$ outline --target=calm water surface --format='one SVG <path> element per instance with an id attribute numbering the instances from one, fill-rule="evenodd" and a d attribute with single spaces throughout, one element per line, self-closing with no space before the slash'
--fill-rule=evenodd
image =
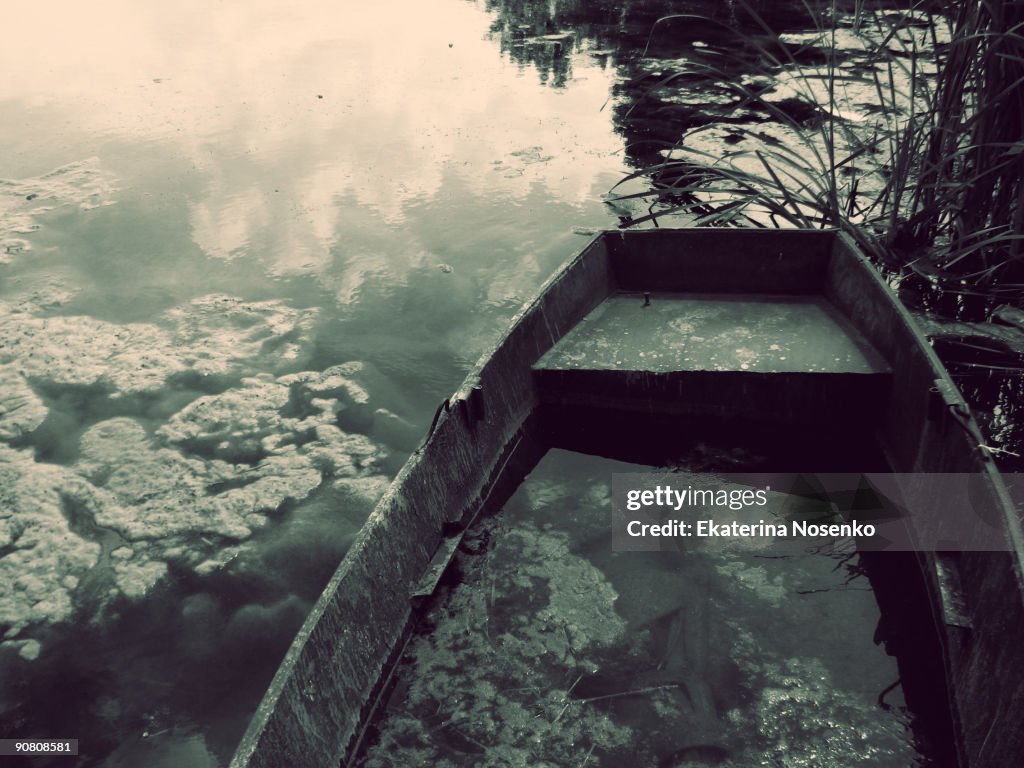
<path id="1" fill-rule="evenodd" d="M 0 625 L 8 631 L 0 651 L 0 725 L 6 734 L 81 738 L 82 765 L 224 765 L 292 635 L 375 499 L 423 433 L 435 405 L 450 393 L 514 312 L 586 237 L 574 231 L 614 224 L 600 197 L 623 172 L 622 145 L 604 111 L 612 79 L 606 60 L 578 51 L 572 55 L 572 76 L 553 89 L 540 68 L 511 61 L 483 5 L 464 2 L 292 3 L 264 1 L 240 4 L 102 2 L 10 9 L 9 25 L 21 31 L 0 52 L 3 83 L 0 117 L 0 299 L 5 318 L 0 359 L 4 402 L 3 455 L 2 579 L 15 586 L 0 596 Z M 352 360 L 329 382 L 300 381 Z M 348 434 L 364 436 L 360 444 L 331 433 L 335 415 Z"/>
<path id="2" fill-rule="evenodd" d="M 430 416 L 538 285 L 595 230 L 619 223 L 601 198 L 627 168 L 610 101 L 616 81 L 613 52 L 588 39 L 521 42 L 550 32 L 542 13 L 457 0 L 344 3 L 147 4 L 102 0 L 93 3 L 11 7 L 0 59 L 0 584 L 0 735 L 80 738 L 81 766 L 224 766 L 295 630 L 383 488 L 421 438 Z M 617 19 L 618 10 L 595 5 L 595 15 Z"/>

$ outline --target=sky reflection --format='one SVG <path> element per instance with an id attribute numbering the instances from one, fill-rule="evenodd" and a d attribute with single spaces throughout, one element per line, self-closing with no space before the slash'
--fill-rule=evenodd
<path id="1" fill-rule="evenodd" d="M 221 260 L 258 255 L 275 274 L 322 269 L 330 264 L 328 249 L 345 235 L 343 205 L 357 205 L 361 216 L 384 228 L 403 225 L 408 207 L 438 199 L 448 179 L 458 179 L 461 193 L 512 201 L 524 199 L 537 184 L 559 201 L 582 206 L 593 202 L 615 177 L 621 145 L 601 108 L 608 96 L 611 76 L 585 55 L 575 62 L 573 87 L 562 90 L 539 88 L 535 76 L 500 56 L 498 41 L 487 39 L 489 20 L 475 4 L 391 2 L 358 5 L 317 2 L 299 8 L 284 2 L 144 4 L 110 1 L 87 5 L 63 4 L 59 12 L 19 3 L 10 27 L 40 32 L 15 37 L 0 53 L 0 71 L 6 72 L 4 110 L 22 113 L 15 138 L 15 173 L 32 165 L 37 154 L 50 157 L 51 165 L 79 160 L 99 142 L 118 166 L 116 143 L 142 142 L 194 174 L 197 188 L 186 194 L 192 237 L 208 256 Z M 160 184 L 152 160 L 138 157 L 120 172 L 141 176 L 129 183 L 136 191 Z M 59 124 L 61 138 L 42 150 L 32 138 L 51 136 Z"/>
<path id="2" fill-rule="evenodd" d="M 101 496 L 120 538 L 81 573 L 97 590 L 77 590 L 43 546 L 32 555 L 40 592 L 53 591 L 74 602 L 74 619 L 2 615 L 19 633 L 0 644 L 0 678 L 15 669 L 22 685 L 0 696 L 0 724 L 22 717 L 38 732 L 92 733 L 83 765 L 224 765 L 300 621 L 378 493 L 420 440 L 438 401 L 449 393 L 556 265 L 585 242 L 585 232 L 617 221 L 601 199 L 623 170 L 622 147 L 605 106 L 613 79 L 591 55 L 572 52 L 574 78 L 556 90 L 502 52 L 482 2 L 312 2 L 142 3 L 102 0 L 86 4 L 13 5 L 5 16 L 13 33 L 0 51 L 0 306 L 3 312 L 0 405 L 19 397 L 33 407 L 0 449 L 17 460 L 11 487 L 42 488 L 56 500 L 70 487 Z M 345 476 L 345 462 L 301 488 L 280 486 L 249 534 L 236 526 L 226 539 L 207 536 L 195 510 L 249 485 L 211 481 L 245 469 L 168 442 L 161 431 L 194 403 L 249 403 L 233 416 L 245 422 L 252 407 L 267 409 L 274 439 L 292 440 L 269 393 L 284 393 L 284 375 L 314 376 L 349 362 L 374 405 L 343 424 L 375 446 L 372 484 Z M 120 446 L 130 433 L 138 442 L 111 458 L 134 485 L 113 487 L 103 472 L 86 478 L 80 458 L 87 445 Z M 56 537 L 86 547 L 90 533 L 72 531 L 57 509 L 41 509 L 38 494 L 19 498 L 30 523 L 45 512 Z M 147 510 L 169 485 L 207 490 L 167 499 L 168 521 L 185 526 L 180 543 Z M 309 446 L 306 431 L 285 459 L 250 458 L 261 472 L 281 460 L 296 479 Z M 334 414 L 320 432 L 333 436 Z"/>

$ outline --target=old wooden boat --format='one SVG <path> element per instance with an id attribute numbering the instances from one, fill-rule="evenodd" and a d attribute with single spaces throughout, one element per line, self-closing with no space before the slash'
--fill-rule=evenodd
<path id="1" fill-rule="evenodd" d="M 1024 692 L 1022 536 L 1013 504 L 962 398 L 914 322 L 847 237 L 832 231 L 685 229 L 602 233 L 551 277 L 438 413 L 429 436 L 396 478 L 326 588 L 289 650 L 233 759 L 235 768 L 293 765 L 334 767 L 347 761 L 384 685 L 420 602 L 430 596 L 469 523 L 530 468 L 546 445 L 581 447 L 652 440 L 672 418 L 733 430 L 739 439 L 753 430 L 784 428 L 789 435 L 847 445 L 855 460 L 862 439 L 880 446 L 888 470 L 920 477 L 906 492 L 919 507 L 940 503 L 934 473 L 972 474 L 972 505 L 996 531 L 999 551 L 884 553 L 876 573 L 894 585 L 887 598 L 907 624 L 901 635 L 922 638 L 902 670 L 905 678 L 939 678 L 956 764 L 975 768 L 1013 765 L 1024 751 Z M 722 333 L 740 333 L 745 343 L 722 345 Z"/>

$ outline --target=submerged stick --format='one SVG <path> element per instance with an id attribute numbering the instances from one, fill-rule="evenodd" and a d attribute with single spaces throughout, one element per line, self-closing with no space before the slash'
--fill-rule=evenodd
<path id="1" fill-rule="evenodd" d="M 632 690 L 619 692 L 587 698 L 577 699 L 580 703 L 587 703 L 616 698 L 634 695 L 641 695 L 654 692 L 660 690 L 679 687 L 680 683 L 668 683 Z"/>

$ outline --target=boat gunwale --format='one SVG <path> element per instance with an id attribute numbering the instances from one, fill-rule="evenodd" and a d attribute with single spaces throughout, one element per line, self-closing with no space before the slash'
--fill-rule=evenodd
<path id="1" fill-rule="evenodd" d="M 980 441 L 981 433 L 964 398 L 915 318 L 894 296 L 885 309 L 891 317 L 867 313 L 870 322 L 886 326 L 875 334 L 863 327 L 865 335 L 894 366 L 893 402 L 881 425 L 892 431 L 908 414 L 893 410 L 904 404 L 925 413 L 913 434 L 917 452 L 908 454 L 906 445 L 899 446 L 899 433 L 879 442 L 892 468 L 918 474 L 916 485 L 907 491 L 927 497 L 929 477 L 936 471 L 968 473 L 985 478 L 987 500 L 997 509 L 999 528 L 1008 546 L 1003 551 L 920 551 L 912 553 L 926 590 L 946 681 L 948 706 L 954 720 L 953 737 L 957 751 L 957 765 L 967 768 L 1003 768 L 1008 755 L 1024 750 L 1024 735 L 993 725 L 1002 712 L 989 710 L 992 675 L 1014 675 L 992 659 L 1005 650 L 1004 633 L 1008 621 L 1024 631 L 1024 537 L 1015 504 L 993 458 Z M 892 291 L 873 266 L 863 258 L 853 239 L 840 232 L 835 244 L 844 254 L 832 262 L 829 283 L 838 291 L 837 271 L 849 264 L 855 278 L 868 283 L 871 292 Z M 920 375 L 922 365 L 933 383 L 929 395 L 935 403 L 897 402 L 899 377 Z M 912 340 L 912 345 L 901 349 L 892 325 L 894 319 Z M 1024 658 L 1019 655 L 1001 661 L 1010 663 L 1017 674 L 1024 674 Z M 893 357 L 910 353 L 904 365 L 896 365 Z M 935 468 L 935 462 L 949 464 L 951 460 L 961 465 Z M 989 609 L 998 603 L 998 619 Z M 939 414 L 930 412 L 937 403 Z M 954 584 L 957 594 L 948 592 Z"/>
<path id="2" fill-rule="evenodd" d="M 298 711 L 280 712 L 286 690 L 294 699 L 300 665 L 309 653 L 317 652 L 308 646 L 328 612 L 348 598 L 339 592 L 340 585 L 366 563 L 356 562 L 360 558 L 373 560 L 376 553 L 369 550 L 388 523 L 384 517 L 398 508 L 408 514 L 407 486 L 434 463 L 448 460 L 442 453 L 449 448 L 461 450 L 471 463 L 478 460 L 485 449 L 456 443 L 473 437 L 466 424 L 473 418 L 469 405 L 480 388 L 489 399 L 496 368 L 504 355 L 513 353 L 512 347 L 526 343 L 522 337 L 531 323 L 545 330 L 536 346 L 539 353 L 525 365 L 527 379 L 534 362 L 580 320 L 559 328 L 558 318 L 549 318 L 544 310 L 558 288 L 572 292 L 565 282 L 573 275 L 585 273 L 591 261 L 603 261 L 604 276 L 597 274 L 597 283 L 603 282 L 605 293 L 590 305 L 590 310 L 619 285 L 616 249 L 629 247 L 627 241 L 643 242 L 643 238 L 672 237 L 677 230 L 647 230 L 628 232 L 609 230 L 600 232 L 579 251 L 562 263 L 510 320 L 506 331 L 484 351 L 453 395 L 443 402 L 449 406 L 421 448 L 411 455 L 373 509 L 349 551 L 328 582 L 288 650 L 235 753 L 230 768 L 280 765 L 281 753 L 271 752 L 280 746 L 281 731 L 304 730 L 309 724 Z M 891 290 L 845 234 L 832 230 L 773 230 L 773 237 L 791 242 L 804 237 L 831 243 L 820 292 L 831 299 L 828 288 L 840 244 L 880 300 L 888 304 L 931 372 L 956 392 L 955 385 L 913 317 L 892 294 Z M 978 469 L 983 471 L 998 501 L 1013 550 L 1011 555 L 1019 583 L 1024 550 L 1020 521 L 1007 512 L 1014 510 L 997 468 L 976 449 Z M 485 446 L 497 457 L 537 406 L 536 393 L 520 380 L 520 390 L 511 389 L 513 403 L 498 403 L 517 424 L 504 426 L 502 446 Z M 321 744 L 323 733 L 305 733 L 303 743 L 323 747 L 322 754 L 303 753 L 304 764 L 332 766 L 347 755 L 364 716 L 360 713 L 347 734 L 335 735 L 341 746 Z M 481 501 L 482 490 L 495 482 L 496 458 L 491 457 L 475 476 L 467 474 L 465 482 L 469 487 L 456 494 L 460 506 L 457 522 L 461 522 Z M 763 230 L 725 230 L 713 228 L 683 229 L 694 237 L 716 237 L 724 233 L 756 241 Z M 417 557 L 429 561 L 438 548 L 419 541 L 405 544 L 421 550 Z M 434 511 L 432 520 L 437 523 L 436 539 L 442 539 L 441 524 L 452 516 Z M 932 574 L 938 566 L 935 557 L 923 556 L 921 567 Z M 337 644 L 327 661 L 316 662 L 337 672 Z M 407 606 L 396 637 L 400 637 L 410 620 L 411 608 Z M 840 305 L 836 307 L 863 333 L 858 321 Z M 280 720 L 276 734 L 267 734 L 271 718 Z M 317 682 L 312 679 L 304 681 L 303 691 Z M 373 695 L 372 691 L 361 701 L 361 710 Z M 577 300 L 581 306 L 595 298 L 591 296 Z M 879 353 L 889 362 L 889 356 L 880 348 Z M 353 719 L 342 711 L 341 718 Z M 328 703 L 337 710 L 338 702 Z M 491 422 L 491 412 L 484 419 Z"/>
<path id="3" fill-rule="evenodd" d="M 545 313 L 545 303 L 552 301 L 556 288 L 591 262 L 596 262 L 596 282 L 604 285 L 604 295 L 610 290 L 605 242 L 606 232 L 601 232 L 561 265 L 511 319 L 505 332 L 480 357 L 454 394 L 443 402 L 443 413 L 421 447 L 412 453 L 375 506 L 344 557 L 328 581 L 288 649 L 233 755 L 229 768 L 280 765 L 281 751 L 302 756 L 305 765 L 334 766 L 345 760 L 358 736 L 363 715 L 341 714 L 335 718 L 347 732 L 338 736 L 336 746 L 312 744 L 322 738 L 299 710 L 305 707 L 296 703 L 315 682 L 308 680 L 296 691 L 303 666 L 317 666 L 317 649 L 309 649 L 315 633 L 322 632 L 328 613 L 346 597 L 339 589 L 349 578 L 358 579 L 365 560 L 376 554 L 370 550 L 375 535 L 390 525 L 385 517 L 406 506 L 409 482 L 433 462 L 441 463 L 450 457 L 438 457 L 442 444 L 458 438 L 460 428 L 464 443 L 472 442 L 470 402 L 476 390 L 524 332 L 524 328 L 540 314 L 549 337 L 548 347 L 561 337 Z M 492 473 L 500 468 L 502 451 L 511 443 L 537 405 L 531 391 L 526 393 L 520 404 L 502 405 L 520 412 L 516 425 L 504 425 L 503 436 L 489 457 L 490 471 L 474 482 L 468 468 L 465 487 L 458 489 L 459 520 L 472 515 L 486 489 L 498 479 Z M 374 696 L 373 692 L 413 613 L 409 596 L 405 598 L 404 618 L 400 618 L 387 648 L 371 665 L 381 669 L 367 689 L 358 709 L 362 710 Z M 439 516 L 434 534 L 437 541 L 423 559 L 425 569 L 440 545 L 445 515 Z M 290 732 L 301 730 L 305 749 L 288 743 Z M 579 313 L 579 306 L 569 304 L 567 313 L 585 315 L 594 305 Z M 322 745 L 324 754 L 310 755 L 307 749 Z M 424 546 L 422 541 L 407 540 L 407 547 Z M 524 365 L 523 377 L 530 379 L 530 365 Z M 326 667 L 338 656 L 336 645 Z M 287 714 L 280 710 L 289 698 Z M 585 294 L 584 306 L 594 295 Z M 576 325 L 577 317 L 562 332 Z M 312 703 L 315 691 L 305 696 Z"/>
<path id="4" fill-rule="evenodd" d="M 991 490 L 997 495 L 1004 525 L 1019 572 L 1024 576 L 1024 529 L 1019 518 L 1014 512 L 1015 506 L 1000 472 L 992 456 L 983 445 L 976 445 L 967 439 L 978 465 L 978 469 L 984 473 L 991 485 Z M 964 408 L 969 408 L 954 380 L 929 341 L 928 337 L 913 315 L 896 296 L 892 296 L 891 310 L 899 319 L 907 332 L 915 337 L 917 350 L 921 353 L 936 379 L 941 380 L 949 392 L 953 393 Z M 885 293 L 891 293 L 892 289 L 860 253 L 856 243 L 847 233 L 836 230 L 837 244 L 842 244 L 851 263 L 855 264 L 867 280 L 872 281 L 879 290 Z M 970 426 L 980 435 L 980 431 L 973 417 L 969 415 L 967 425 L 962 427 L 965 440 L 971 434 Z M 884 351 L 878 350 L 885 358 Z M 879 346 L 869 338 L 872 344 Z"/>

